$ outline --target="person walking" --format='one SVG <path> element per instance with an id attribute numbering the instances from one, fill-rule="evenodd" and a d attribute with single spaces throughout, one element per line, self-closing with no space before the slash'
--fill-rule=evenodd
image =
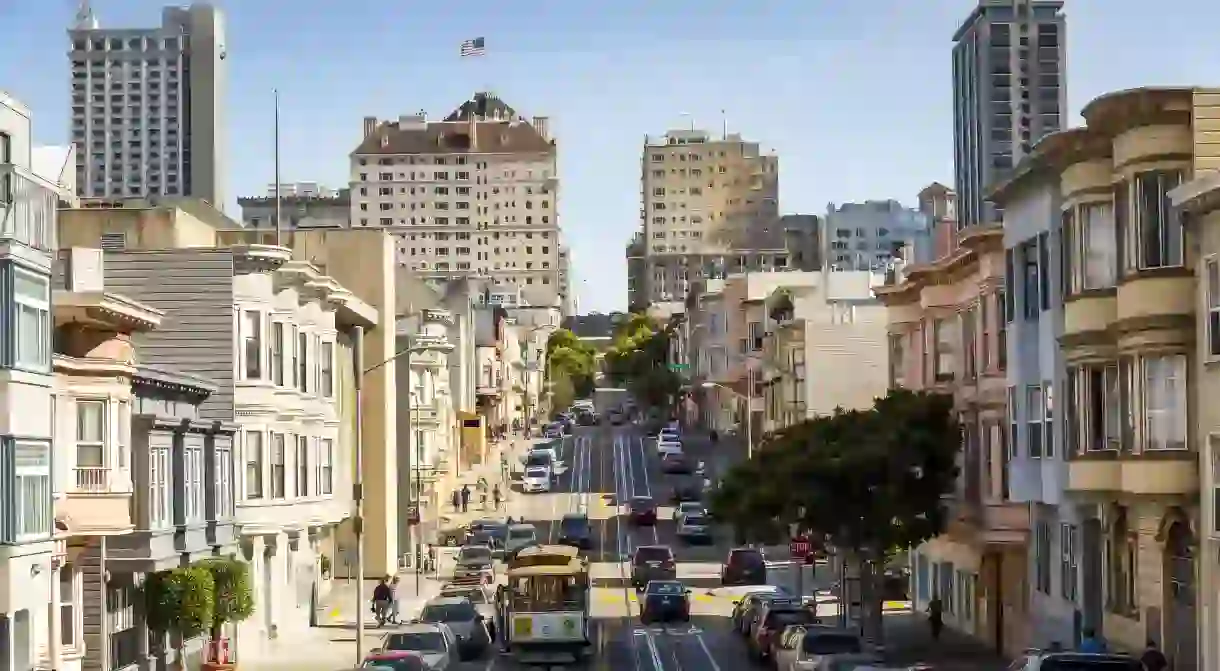
<path id="1" fill-rule="evenodd" d="M 389 622 L 397 625 L 400 612 L 400 604 L 398 591 L 400 587 L 400 580 L 398 576 L 394 576 L 390 583 L 391 601 L 389 618 Z"/>
<path id="2" fill-rule="evenodd" d="M 943 618 L 943 605 L 941 601 L 938 597 L 933 597 L 928 604 L 926 611 L 928 615 L 931 633 L 933 641 L 938 641 L 942 632 L 944 623 Z"/>
<path id="3" fill-rule="evenodd" d="M 468 512 L 469 501 L 471 493 L 470 489 L 468 485 L 463 485 L 460 491 L 461 507 L 461 512 L 464 513 Z"/>
<path id="4" fill-rule="evenodd" d="M 494 509 L 499 510 L 501 504 L 502 496 L 499 484 L 495 484 L 493 488 L 493 497 Z"/>
<path id="5" fill-rule="evenodd" d="M 461 496 L 459 490 L 455 489 L 452 493 L 451 497 L 451 501 L 455 514 L 459 511 L 461 504 Z"/>
<path id="6" fill-rule="evenodd" d="M 388 619 L 394 595 L 389 585 L 390 577 L 386 576 L 379 581 L 373 592 L 373 610 L 378 626 L 384 624 Z"/>
<path id="7" fill-rule="evenodd" d="M 1169 664 L 1165 655 L 1159 650 L 1155 641 L 1149 639 L 1146 644 L 1146 649 L 1139 659 L 1144 667 L 1145 671 L 1165 671 L 1169 668 Z"/>

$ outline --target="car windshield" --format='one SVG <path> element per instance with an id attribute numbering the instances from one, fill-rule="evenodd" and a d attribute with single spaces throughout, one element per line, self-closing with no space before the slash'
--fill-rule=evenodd
<path id="1" fill-rule="evenodd" d="M 525 473 L 526 477 L 535 478 L 544 478 L 547 476 L 547 472 L 545 468 L 528 468 Z"/>
<path id="2" fill-rule="evenodd" d="M 672 553 L 668 548 L 662 547 L 641 547 L 636 550 L 635 558 L 636 562 L 661 561 L 669 561 L 672 557 Z"/>
<path id="3" fill-rule="evenodd" d="M 488 548 L 482 547 L 465 546 L 459 551 L 458 560 L 460 562 L 472 563 L 475 562 L 492 562 L 492 553 Z"/>
<path id="4" fill-rule="evenodd" d="M 510 529 L 508 533 L 509 540 L 531 540 L 535 538 L 535 530 L 531 528 L 522 528 L 520 529 Z"/>
<path id="5" fill-rule="evenodd" d="M 684 519 L 686 525 L 693 526 L 704 526 L 708 525 L 708 521 L 706 518 L 699 515 L 692 514 L 688 514 Z"/>
<path id="6" fill-rule="evenodd" d="M 422 631 L 420 632 L 408 632 L 391 634 L 387 636 L 383 648 L 387 650 L 402 651 L 445 651 L 445 638 L 439 631 Z"/>
<path id="7" fill-rule="evenodd" d="M 421 620 L 425 622 L 461 622 L 473 620 L 476 614 L 472 604 L 468 602 L 460 602 L 458 603 L 430 604 L 425 606 L 421 614 Z"/>
<path id="8" fill-rule="evenodd" d="M 746 551 L 734 551 L 731 553 L 729 563 L 735 565 L 749 567 L 755 567 L 764 565 L 764 561 L 762 555 L 757 551 L 751 549 Z"/>
<path id="9" fill-rule="evenodd" d="M 646 511 L 654 508 L 654 503 L 651 499 L 645 498 L 635 498 L 630 503 L 631 508 L 638 511 Z"/>
<path id="10" fill-rule="evenodd" d="M 1115 659 L 1081 658 L 1052 658 L 1042 660 L 1039 668 L 1043 671 L 1141 671 L 1144 667 L 1138 659 Z"/>
<path id="11" fill-rule="evenodd" d="M 392 659 L 379 659 L 367 660 L 362 664 L 362 668 L 375 669 L 385 669 L 391 671 L 424 671 L 429 668 L 419 657 L 413 656 L 404 656 L 404 657 Z"/>
<path id="12" fill-rule="evenodd" d="M 481 605 L 490 603 L 486 594 L 481 589 L 471 589 L 469 590 L 446 590 L 442 592 L 441 596 L 448 597 L 464 597 L 476 605 Z"/>
<path id="13" fill-rule="evenodd" d="M 802 646 L 803 652 L 815 655 L 826 655 L 856 653 L 861 652 L 861 643 L 858 637 L 848 633 L 808 632 L 803 639 Z"/>
<path id="14" fill-rule="evenodd" d="M 544 468 L 550 465 L 551 461 L 549 454 L 534 452 L 526 456 L 526 467 L 542 467 Z"/>
<path id="15" fill-rule="evenodd" d="M 684 594 L 685 590 L 683 584 L 672 582 L 658 582 L 654 581 L 647 584 L 647 591 L 649 594 L 666 595 L 679 595 Z"/>

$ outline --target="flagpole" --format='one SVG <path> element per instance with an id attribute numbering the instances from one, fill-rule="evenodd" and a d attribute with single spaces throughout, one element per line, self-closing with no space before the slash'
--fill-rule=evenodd
<path id="1" fill-rule="evenodd" d="M 275 224 L 275 234 L 276 246 L 282 246 L 282 203 L 280 161 L 280 126 L 279 93 L 278 88 L 274 90 L 274 190 L 275 202 L 274 206 Z"/>

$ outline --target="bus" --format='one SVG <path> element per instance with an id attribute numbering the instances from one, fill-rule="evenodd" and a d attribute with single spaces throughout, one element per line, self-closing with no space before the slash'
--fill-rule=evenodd
<path id="1" fill-rule="evenodd" d="M 507 651 L 521 664 L 551 664 L 580 663 L 591 654 L 590 627 L 590 588 L 588 560 L 580 556 L 579 549 L 567 546 L 539 545 L 523 549 L 508 562 L 507 579 L 500 596 L 501 626 Z"/>

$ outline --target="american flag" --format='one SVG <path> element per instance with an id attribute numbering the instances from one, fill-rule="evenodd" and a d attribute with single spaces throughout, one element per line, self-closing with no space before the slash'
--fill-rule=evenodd
<path id="1" fill-rule="evenodd" d="M 461 57 L 476 56 L 481 56 L 485 55 L 485 37 L 477 37 L 477 38 L 466 40 L 461 43 L 460 52 Z"/>

